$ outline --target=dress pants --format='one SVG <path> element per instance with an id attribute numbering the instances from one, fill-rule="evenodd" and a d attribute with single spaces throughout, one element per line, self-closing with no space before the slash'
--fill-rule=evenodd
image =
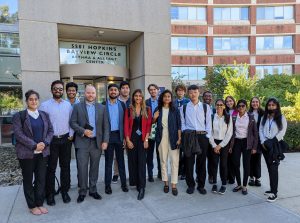
<path id="1" fill-rule="evenodd" d="M 23 187 L 24 193 L 28 208 L 32 209 L 33 208 L 43 206 L 44 199 L 45 195 L 45 187 L 46 179 L 47 165 L 48 157 L 43 157 L 43 154 L 35 154 L 33 158 L 34 159 L 19 159 L 20 166 L 22 170 L 23 182 Z M 34 177 L 34 184 L 33 181 L 33 175 Z"/>
<path id="2" fill-rule="evenodd" d="M 99 170 L 99 165 L 101 154 L 101 149 L 97 147 L 96 140 L 95 138 L 91 138 L 93 139 L 89 139 L 89 143 L 83 148 L 78 148 L 77 155 L 79 183 L 79 195 L 87 195 L 88 181 L 89 179 L 89 193 L 93 193 L 97 192 L 97 188 L 96 185 L 98 180 Z"/>
<path id="3" fill-rule="evenodd" d="M 243 186 L 246 187 L 247 185 L 250 172 L 250 163 L 251 153 L 251 149 L 248 150 L 247 147 L 247 138 L 239 139 L 235 138 L 234 145 L 232 153 L 235 172 L 237 184 L 239 186 L 241 186 L 241 182 L 240 165 L 241 156 L 242 154 L 243 166 Z"/>
<path id="4" fill-rule="evenodd" d="M 276 195 L 277 195 L 278 189 L 278 168 L 280 164 L 280 161 L 278 160 L 276 160 L 272 162 L 270 162 L 269 153 L 264 148 L 263 150 L 263 155 L 265 159 L 269 175 L 270 187 L 271 192 Z"/>
<path id="5" fill-rule="evenodd" d="M 227 173 L 227 180 L 230 182 L 235 182 L 235 172 L 233 160 L 233 154 L 231 153 L 228 154 L 227 163 L 227 168 L 228 172 Z"/>
<path id="6" fill-rule="evenodd" d="M 146 149 L 144 149 L 143 141 L 142 140 L 141 136 L 130 141 L 132 141 L 134 145 L 133 149 L 127 149 L 128 159 L 129 178 L 129 182 L 130 186 L 136 186 L 138 190 L 141 189 L 145 188 L 146 184 Z"/>
<path id="7" fill-rule="evenodd" d="M 46 183 L 46 194 L 47 196 L 55 193 L 55 174 L 57 166 L 58 161 L 59 159 L 60 170 L 61 168 L 60 175 L 61 192 L 67 192 L 70 188 L 70 171 L 71 153 L 72 141 L 68 140 L 68 135 L 62 138 L 53 138 L 50 145 L 50 154 L 48 162 L 47 174 Z"/>
<path id="8" fill-rule="evenodd" d="M 251 155 L 250 164 L 250 177 L 253 178 L 255 177 L 257 179 L 261 178 L 261 158 L 262 154 L 260 153 L 256 153 Z M 260 146 L 260 145 L 261 144 L 257 145 Z"/>
<path id="9" fill-rule="evenodd" d="M 178 175 L 184 175 L 185 177 L 185 164 L 184 149 L 184 135 L 182 134 L 180 149 L 179 160 L 179 168 Z"/>
<path id="10" fill-rule="evenodd" d="M 119 173 L 121 181 L 122 186 L 126 186 L 126 176 L 124 158 L 124 153 L 123 144 L 120 140 L 120 136 L 119 132 L 111 132 L 110 137 L 110 138 L 107 150 L 105 150 L 105 185 L 107 186 L 111 185 L 112 177 L 112 167 L 113 163 L 114 155 L 115 154 L 118 165 Z"/>
<path id="11" fill-rule="evenodd" d="M 157 164 L 158 169 L 158 173 L 160 173 L 161 172 L 160 161 L 158 148 L 155 148 L 158 146 L 155 146 L 155 140 L 153 140 L 149 139 L 149 148 L 147 149 L 147 153 L 146 157 L 148 173 L 148 177 L 153 177 L 153 171 L 154 165 L 153 160 L 154 154 L 154 150 L 156 150 Z"/>
<path id="12" fill-rule="evenodd" d="M 186 182 L 188 187 L 195 187 L 195 182 L 193 173 L 194 173 L 195 156 L 196 158 L 196 172 L 198 179 L 198 187 L 200 188 L 204 188 L 205 184 L 206 176 L 206 163 L 207 153 L 209 141 L 207 137 L 203 134 L 204 135 L 200 134 L 196 136 L 198 140 L 200 146 L 202 150 L 202 153 L 198 155 L 193 154 L 189 157 L 185 157 L 186 178 Z"/>
<path id="13" fill-rule="evenodd" d="M 119 170 L 118 163 L 116 158 L 116 154 L 114 153 L 113 168 L 114 175 L 113 173 L 113 175 L 119 176 L 119 171 L 118 168 Z"/>
<path id="14" fill-rule="evenodd" d="M 213 152 L 214 154 L 212 146 L 209 143 L 207 153 L 207 168 L 208 176 L 211 177 L 213 176 Z M 213 182 L 216 183 L 216 181 Z"/>
<path id="15" fill-rule="evenodd" d="M 223 148 L 221 148 L 220 153 L 221 154 L 216 154 L 213 150 L 212 157 L 212 172 L 213 182 L 216 183 L 217 181 L 217 177 L 218 167 L 219 165 L 219 169 L 222 185 L 226 185 L 227 183 L 227 162 L 229 147 L 228 145 Z M 221 140 L 216 140 L 216 139 L 214 140 L 217 145 L 223 141 Z M 219 164 L 220 161 L 220 166 Z"/>

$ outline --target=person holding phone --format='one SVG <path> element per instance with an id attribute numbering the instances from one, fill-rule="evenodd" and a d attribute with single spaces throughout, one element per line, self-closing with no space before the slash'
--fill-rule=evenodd
<path id="1" fill-rule="evenodd" d="M 177 107 L 174 106 L 172 92 L 169 90 L 165 90 L 159 97 L 158 102 L 158 106 L 154 114 L 153 122 L 157 122 L 156 137 L 156 143 L 158 147 L 160 158 L 161 167 L 162 181 L 164 181 L 164 192 L 169 193 L 168 171 L 168 158 L 170 159 L 171 165 L 171 176 L 172 194 L 177 197 L 178 191 L 176 187 L 178 180 L 179 157 L 180 151 L 179 146 L 181 143 L 181 124 L 180 113 Z"/>

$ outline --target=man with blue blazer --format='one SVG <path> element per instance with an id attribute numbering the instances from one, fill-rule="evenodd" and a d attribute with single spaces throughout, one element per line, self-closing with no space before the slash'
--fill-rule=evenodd
<path id="1" fill-rule="evenodd" d="M 101 151 L 107 149 L 109 138 L 109 123 L 105 106 L 96 102 L 96 91 L 95 87 L 91 85 L 87 85 L 85 91 L 85 99 L 84 101 L 74 105 L 73 111 L 71 116 L 70 123 L 76 134 L 75 141 L 75 147 L 77 150 L 78 174 L 79 182 L 79 195 L 77 200 L 78 204 L 84 201 L 88 188 L 88 178 L 89 180 L 89 195 L 95 199 L 98 200 L 102 199 L 101 195 L 97 193 L 97 184 L 99 172 L 99 164 L 101 155 Z"/>
<path id="2" fill-rule="evenodd" d="M 111 184 L 112 180 L 112 166 L 115 152 L 116 159 L 118 164 L 118 168 L 119 174 L 121 181 L 121 188 L 123 192 L 129 192 L 126 183 L 126 175 L 124 157 L 124 148 L 125 144 L 124 137 L 124 116 L 126 105 L 118 99 L 119 94 L 119 90 L 118 85 L 114 84 L 110 84 L 108 87 L 108 93 L 109 97 L 105 104 L 106 108 L 107 115 L 109 120 L 109 132 L 110 130 L 109 143 L 107 149 L 105 149 L 105 194 L 112 194 Z"/>

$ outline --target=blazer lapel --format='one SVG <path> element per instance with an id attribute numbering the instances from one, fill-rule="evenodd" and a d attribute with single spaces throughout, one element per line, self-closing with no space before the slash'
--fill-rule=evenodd
<path id="1" fill-rule="evenodd" d="M 39 113 L 44 124 L 44 125 L 43 139 L 45 139 L 47 135 L 48 127 L 48 125 L 45 115 L 41 112 Z"/>
<path id="2" fill-rule="evenodd" d="M 31 135 L 32 137 L 33 135 L 33 133 L 31 125 L 30 118 L 27 112 L 26 115 L 24 122 L 24 128 L 26 125 Z"/>
<path id="3" fill-rule="evenodd" d="M 87 121 L 88 124 L 89 122 L 89 120 L 86 106 L 86 102 L 85 101 L 81 104 L 82 110 L 83 112 Z"/>

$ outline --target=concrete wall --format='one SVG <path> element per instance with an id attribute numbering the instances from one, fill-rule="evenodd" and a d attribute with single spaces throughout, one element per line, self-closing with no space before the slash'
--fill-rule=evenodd
<path id="1" fill-rule="evenodd" d="M 169 0 L 116 0 L 112 1 L 102 0 L 27 0 L 25 1 L 19 0 L 20 39 L 21 57 L 21 65 L 23 88 L 24 92 L 32 87 L 41 93 L 41 98 L 44 99 L 51 96 L 49 92 L 44 90 L 49 88 L 49 84 L 54 80 L 60 78 L 59 69 L 59 57 L 57 23 L 65 24 L 106 28 L 135 31 L 139 31 L 145 33 L 130 44 L 130 69 L 133 88 L 144 88 L 151 82 L 170 88 L 171 84 L 170 69 L 171 58 L 170 57 L 170 17 L 169 12 L 170 4 Z"/>

